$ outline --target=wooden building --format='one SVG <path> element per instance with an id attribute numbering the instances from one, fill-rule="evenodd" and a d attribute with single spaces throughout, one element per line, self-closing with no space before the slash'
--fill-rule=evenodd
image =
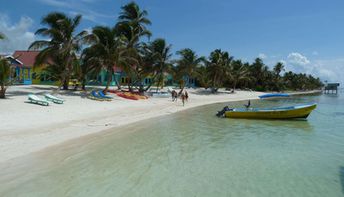
<path id="1" fill-rule="evenodd" d="M 327 94 L 337 94 L 338 92 L 338 87 L 341 85 L 338 83 L 326 83 L 324 89 L 324 93 Z"/>

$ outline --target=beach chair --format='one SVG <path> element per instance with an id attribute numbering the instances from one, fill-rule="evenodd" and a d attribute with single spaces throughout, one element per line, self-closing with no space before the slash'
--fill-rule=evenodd
<path id="1" fill-rule="evenodd" d="M 107 101 L 110 99 L 106 99 L 102 97 L 94 90 L 92 92 L 91 90 L 91 94 L 90 92 L 89 98 L 93 100 L 103 101 Z"/>
<path id="2" fill-rule="evenodd" d="M 57 104 L 63 104 L 64 100 L 62 99 L 49 94 L 46 94 L 44 95 L 47 100 L 50 101 L 51 101 Z"/>
<path id="3" fill-rule="evenodd" d="M 113 99 L 113 97 L 108 96 L 103 93 L 103 91 L 98 91 L 98 95 L 102 98 L 107 99 Z"/>
<path id="4" fill-rule="evenodd" d="M 42 105 L 47 106 L 49 105 L 49 102 L 48 101 L 33 94 L 29 94 L 28 97 L 28 99 L 30 102 L 31 103 Z"/>

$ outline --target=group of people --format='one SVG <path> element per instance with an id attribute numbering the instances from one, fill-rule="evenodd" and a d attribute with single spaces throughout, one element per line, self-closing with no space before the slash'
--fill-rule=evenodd
<path id="1" fill-rule="evenodd" d="M 172 102 L 178 101 L 177 100 L 177 98 L 180 97 L 182 101 L 184 107 L 185 104 L 185 101 L 188 101 L 188 92 L 185 90 L 181 90 L 178 94 L 176 90 L 172 90 L 171 93 L 172 98 Z"/>

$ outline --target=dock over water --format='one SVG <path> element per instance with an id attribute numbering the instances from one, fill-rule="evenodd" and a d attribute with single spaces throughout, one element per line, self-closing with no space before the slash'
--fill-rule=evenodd
<path id="1" fill-rule="evenodd" d="M 340 83 L 327 83 L 324 88 L 324 93 L 327 94 L 337 94 L 338 92 L 338 88 L 340 85 Z"/>

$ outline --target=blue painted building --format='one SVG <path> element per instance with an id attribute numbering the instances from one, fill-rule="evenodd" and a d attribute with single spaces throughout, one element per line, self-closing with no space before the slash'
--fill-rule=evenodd
<path id="1" fill-rule="evenodd" d="M 14 84 L 30 85 L 32 84 L 31 71 L 31 66 L 26 66 L 23 62 L 18 59 L 17 59 L 12 56 L 7 56 L 6 58 L 10 61 L 11 65 L 11 79 L 14 80 Z"/>

